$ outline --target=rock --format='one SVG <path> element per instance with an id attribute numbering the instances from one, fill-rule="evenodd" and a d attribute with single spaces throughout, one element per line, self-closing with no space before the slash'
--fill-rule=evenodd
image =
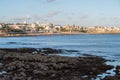
<path id="1" fill-rule="evenodd" d="M 103 58 L 94 56 L 80 57 L 68 57 L 53 55 L 42 55 L 38 53 L 37 54 L 33 54 L 30 52 L 35 50 L 34 49 L 30 50 L 31 49 L 12 49 L 14 50 L 5 49 L 3 50 L 2 48 L 2 52 L 4 52 L 0 54 L 4 55 L 2 57 L 2 62 L 3 66 L 1 66 L 1 70 L 7 71 L 7 73 L 0 75 L 0 80 L 4 79 L 7 80 L 77 80 L 79 77 L 79 80 L 90 80 L 91 76 L 94 77 L 101 73 L 102 73 L 109 69 L 111 69 L 114 67 L 105 64 L 105 60 Z M 62 52 L 60 51 L 55 49 L 45 48 L 44 47 L 43 52 L 46 52 L 46 54 L 52 54 Z M 81 77 L 85 75 L 88 77 Z M 47 51 L 44 51 L 45 50 Z"/>
<path id="2" fill-rule="evenodd" d="M 116 66 L 116 68 L 115 73 L 117 73 L 113 76 L 107 76 L 102 80 L 120 80 L 120 66 Z"/>
<path id="3" fill-rule="evenodd" d="M 20 74 L 21 76 L 25 76 L 27 75 L 23 72 L 21 72 Z"/>
<path id="4" fill-rule="evenodd" d="M 15 42 L 8 42 L 8 44 L 18 44 Z"/>
<path id="5" fill-rule="evenodd" d="M 107 76 L 102 80 L 120 80 L 120 75 L 116 75 L 114 76 Z"/>
<path id="6" fill-rule="evenodd" d="M 40 53 L 49 54 L 55 54 L 62 53 L 64 51 L 61 49 L 57 49 L 47 48 L 43 48 L 39 50 Z"/>
<path id="7" fill-rule="evenodd" d="M 13 48 L 7 49 L 9 48 L 3 49 L 4 48 L 0 49 L 1 51 L 10 52 L 14 52 L 27 53 L 31 53 L 37 51 L 37 49 L 33 48 L 15 48 L 11 49 Z"/>
<path id="8" fill-rule="evenodd" d="M 116 75 L 120 75 L 120 66 L 116 66 L 116 71 L 115 69 Z"/>

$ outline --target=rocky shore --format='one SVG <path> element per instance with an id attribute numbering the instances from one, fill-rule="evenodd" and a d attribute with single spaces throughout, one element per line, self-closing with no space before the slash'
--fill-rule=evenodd
<path id="1" fill-rule="evenodd" d="M 57 54 L 65 51 L 69 52 L 73 52 L 76 50 L 67 50 L 46 48 L 41 49 L 27 48 L 20 48 L 18 49 L 0 49 L 0 80 L 92 80 L 90 79 L 95 80 L 96 76 L 99 74 L 104 73 L 104 72 L 113 68 L 113 66 L 107 65 L 105 63 L 106 60 L 100 57 L 96 56 L 92 56 L 76 57 L 69 57 L 54 55 L 48 55 L 51 54 Z M 107 77 L 103 80 L 118 80 L 117 77 L 120 79 L 118 76 L 114 76 L 117 78 L 113 79 L 109 79 L 109 77 Z"/>
<path id="2" fill-rule="evenodd" d="M 107 76 L 102 80 L 120 80 L 120 66 L 116 66 L 116 68 L 114 72 L 117 73 L 113 76 Z"/>

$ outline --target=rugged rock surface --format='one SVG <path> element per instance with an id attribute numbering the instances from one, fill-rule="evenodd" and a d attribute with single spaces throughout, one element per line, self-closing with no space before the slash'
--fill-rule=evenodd
<path id="1" fill-rule="evenodd" d="M 110 66 L 105 64 L 105 60 L 103 58 L 95 56 L 81 57 L 63 57 L 54 55 L 50 55 L 32 54 L 32 53 L 27 50 L 29 49 L 23 49 L 23 51 L 21 51 L 14 49 L 10 51 L 9 49 L 1 49 L 0 52 L 0 61 L 2 64 L 1 66 L 0 64 L 0 69 L 1 71 L 5 71 L 7 73 L 0 74 L 0 80 L 89 80 L 92 78 L 96 77 L 96 75 L 104 72 L 109 69 L 113 68 L 113 66 Z M 51 52 L 51 53 L 55 51 L 48 50 Z M 53 48 L 52 50 L 54 50 Z"/>
<path id="2" fill-rule="evenodd" d="M 116 70 L 115 71 L 116 75 L 112 76 L 107 76 L 102 80 L 120 80 L 120 66 L 116 66 Z"/>
<path id="3" fill-rule="evenodd" d="M 76 52 L 80 52 L 76 50 L 67 50 L 59 49 L 45 48 L 37 48 L 39 49 L 33 48 L 2 48 L 4 49 L 0 49 L 0 51 L 9 52 L 14 52 L 18 53 L 16 52 L 23 53 L 29 53 L 36 54 L 34 53 L 39 54 L 45 54 L 43 55 L 54 54 L 64 53 L 68 52 L 66 53 Z"/>

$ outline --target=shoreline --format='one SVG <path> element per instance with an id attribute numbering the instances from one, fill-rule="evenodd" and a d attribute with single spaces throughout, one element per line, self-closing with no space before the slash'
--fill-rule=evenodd
<path id="1" fill-rule="evenodd" d="M 73 35 L 86 34 L 92 34 L 90 35 L 95 34 L 120 34 L 120 33 L 90 33 L 76 32 L 70 32 L 72 33 L 68 32 L 62 32 L 60 33 L 23 33 L 19 34 L 21 33 L 11 34 L 7 33 L 3 34 L 0 34 L 0 37 L 12 37 L 17 36 L 15 37 L 24 36 L 45 36 L 58 35 Z"/>

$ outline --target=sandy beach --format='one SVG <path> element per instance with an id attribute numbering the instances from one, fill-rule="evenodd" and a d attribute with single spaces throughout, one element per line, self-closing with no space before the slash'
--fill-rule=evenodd
<path id="1" fill-rule="evenodd" d="M 8 33 L 0 34 L 0 37 L 5 37 L 18 36 L 43 36 L 56 35 L 70 35 L 83 34 L 120 34 L 120 33 L 92 33 L 94 32 L 89 33 L 77 32 L 67 32 L 55 33 L 51 33 L 47 32 L 45 33 L 22 33 L 10 34 Z"/>

